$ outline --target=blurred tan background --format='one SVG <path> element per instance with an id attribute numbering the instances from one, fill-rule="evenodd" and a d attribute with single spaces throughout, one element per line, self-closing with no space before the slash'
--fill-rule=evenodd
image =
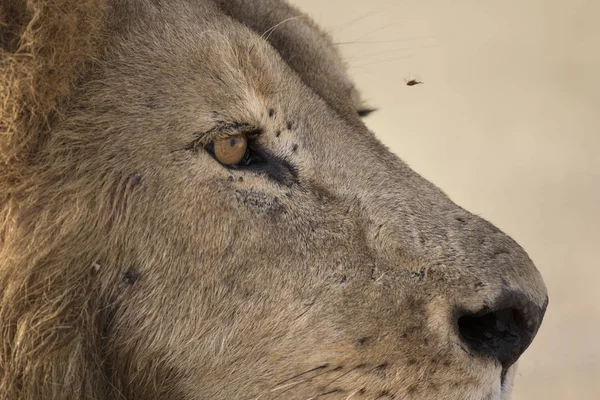
<path id="1" fill-rule="evenodd" d="M 377 136 L 417 171 L 446 191 L 458 204 L 492 221 L 524 246 L 544 276 L 550 293 L 550 305 L 537 338 L 522 359 L 514 396 L 515 400 L 600 399 L 600 190 L 600 1 L 596 0 L 368 0 L 291 0 L 329 31 L 349 63 L 350 72 L 370 105 L 381 109 L 366 120 Z M 404 79 L 421 79 L 425 84 L 408 87 Z"/>

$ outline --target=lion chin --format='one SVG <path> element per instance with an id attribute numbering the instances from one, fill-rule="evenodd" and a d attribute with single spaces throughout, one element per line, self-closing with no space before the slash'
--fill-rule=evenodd
<path id="1" fill-rule="evenodd" d="M 368 130 L 361 118 L 371 111 L 348 75 L 345 64 L 328 35 L 303 13 L 281 0 L 3 0 L 0 7 L 0 400 L 306 399 L 510 400 L 517 362 L 539 330 L 548 302 L 545 283 L 525 251 L 494 225 L 454 204 L 442 191 L 409 168 Z"/>

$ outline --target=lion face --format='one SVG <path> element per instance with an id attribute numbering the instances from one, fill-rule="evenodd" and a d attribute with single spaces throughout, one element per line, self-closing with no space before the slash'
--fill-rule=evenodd
<path id="1" fill-rule="evenodd" d="M 548 298 L 542 278 L 522 248 L 490 223 L 465 211 L 385 148 L 360 120 L 361 101 L 329 39 L 301 13 L 279 1 L 147 1 L 109 2 L 106 19 L 105 49 L 92 71 L 70 99 L 64 118 L 57 124 L 30 170 L 37 172 L 36 184 L 16 218 L 17 232 L 32 232 L 34 245 L 39 232 L 53 232 L 39 265 L 61 265 L 49 279 L 42 267 L 31 280 L 63 282 L 60 300 L 43 307 L 67 311 L 52 317 L 52 335 L 44 336 L 47 346 L 23 357 L 23 363 L 47 372 L 54 359 L 72 366 L 51 374 L 80 395 L 92 398 L 158 399 L 478 399 L 509 399 L 516 361 L 531 342 L 540 325 Z M 40 393 L 53 393 L 51 398 L 69 398 L 64 390 L 47 391 L 40 382 L 19 389 L 31 398 Z M 19 359 L 17 334 L 12 333 L 10 358 Z M 39 293 L 57 293 L 49 283 Z M 5 248 L 15 241 L 6 233 Z M 85 385 L 73 377 L 89 379 Z"/>

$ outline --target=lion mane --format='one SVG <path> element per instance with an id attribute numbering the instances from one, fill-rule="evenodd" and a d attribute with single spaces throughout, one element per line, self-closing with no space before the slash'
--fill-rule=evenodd
<path id="1" fill-rule="evenodd" d="M 70 215 L 52 205 L 52 197 L 58 195 L 52 186 L 52 177 L 61 172 L 61 165 L 46 165 L 36 150 L 46 141 L 49 130 L 61 120 L 62 106 L 101 48 L 101 36 L 105 6 L 103 0 L 5 0 L 0 6 L 0 300 L 0 399 L 61 398 L 68 396 L 79 398 L 93 398 L 95 385 L 101 384 L 92 371 L 97 370 L 92 349 L 95 340 L 102 340 L 92 334 L 93 294 L 86 293 L 86 282 L 94 268 L 81 268 L 80 262 L 91 254 L 77 254 L 83 240 L 76 228 L 82 215 L 75 212 Z M 65 259 L 74 260 L 71 265 L 64 265 Z M 38 224 L 40 215 L 45 223 Z M 83 318 L 81 312 L 90 314 Z"/>

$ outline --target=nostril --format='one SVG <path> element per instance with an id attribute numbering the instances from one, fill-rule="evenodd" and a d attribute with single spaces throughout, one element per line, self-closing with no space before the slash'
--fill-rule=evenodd
<path id="1" fill-rule="evenodd" d="M 521 292 L 506 290 L 501 292 L 491 304 L 478 311 L 468 311 L 463 308 L 456 308 L 453 314 L 458 336 L 472 354 L 478 354 L 496 359 L 502 366 L 504 371 L 517 361 L 533 340 L 541 324 L 548 304 L 547 299 L 542 303 L 538 303 L 526 294 Z"/>
<path id="2" fill-rule="evenodd" d="M 500 362 L 504 369 L 509 368 L 520 356 L 531 340 L 534 333 L 528 328 L 524 315 L 517 308 L 504 308 L 496 311 L 484 310 L 476 314 L 464 314 L 458 318 L 458 328 L 461 338 L 473 352 L 492 356 Z"/>

